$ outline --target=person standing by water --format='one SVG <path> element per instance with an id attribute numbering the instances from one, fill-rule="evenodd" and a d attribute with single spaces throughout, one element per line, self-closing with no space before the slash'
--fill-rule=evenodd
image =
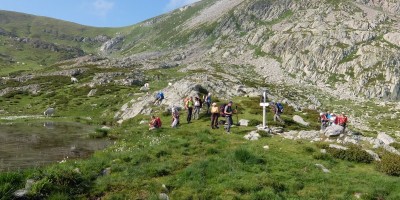
<path id="1" fill-rule="evenodd" d="M 225 128 L 226 131 L 229 135 L 230 133 L 230 129 L 233 123 L 232 117 L 233 113 L 232 105 L 233 103 L 234 102 L 230 101 L 229 102 L 225 107 L 224 111 L 226 119 L 227 125 Z"/>
<path id="2" fill-rule="evenodd" d="M 217 105 L 218 104 L 214 102 L 212 105 L 211 110 L 211 125 L 212 129 L 219 128 L 218 125 L 219 111 L 220 113 L 219 108 Z"/>
<path id="3" fill-rule="evenodd" d="M 194 105 L 193 99 L 191 96 L 186 102 L 185 107 L 187 110 L 188 111 L 187 116 L 187 122 L 190 123 L 192 118 L 193 107 Z"/>

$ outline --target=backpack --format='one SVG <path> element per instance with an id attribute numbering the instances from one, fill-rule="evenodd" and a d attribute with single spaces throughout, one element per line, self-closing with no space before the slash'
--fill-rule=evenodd
<path id="1" fill-rule="evenodd" d="M 225 108 L 227 104 L 223 104 L 219 107 L 220 115 L 221 117 L 225 117 Z"/>
<path id="2" fill-rule="evenodd" d="M 162 124 L 161 119 L 158 117 L 157 116 L 155 123 L 155 127 L 160 128 Z"/>
<path id="3" fill-rule="evenodd" d="M 278 112 L 281 113 L 283 113 L 284 108 L 282 104 L 278 102 L 277 104 L 276 102 L 277 109 L 278 107 Z"/>
<path id="4" fill-rule="evenodd" d="M 164 99 L 164 95 L 161 91 L 160 95 L 160 99 L 163 100 Z"/>

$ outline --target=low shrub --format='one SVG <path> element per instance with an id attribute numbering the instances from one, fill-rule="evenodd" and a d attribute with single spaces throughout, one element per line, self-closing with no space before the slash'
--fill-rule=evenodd
<path id="1" fill-rule="evenodd" d="M 400 143 L 393 143 L 389 145 L 393 147 L 396 148 L 394 149 L 400 150 Z"/>
<path id="2" fill-rule="evenodd" d="M 251 153 L 251 152 L 246 149 L 237 149 L 234 153 L 235 158 L 241 162 L 243 163 L 250 164 L 264 164 L 265 162 L 265 160 Z"/>
<path id="3" fill-rule="evenodd" d="M 386 152 L 382 155 L 381 160 L 381 161 L 377 166 L 379 171 L 380 171 L 389 175 L 394 176 L 400 176 L 400 155 L 395 154 L 387 152 Z"/>
<path id="4" fill-rule="evenodd" d="M 307 146 L 305 146 L 304 149 L 305 152 L 310 153 L 314 153 L 316 151 L 313 147 Z"/>
<path id="5" fill-rule="evenodd" d="M 370 163 L 374 160 L 372 156 L 358 146 L 356 145 L 351 145 L 347 150 L 332 148 L 328 148 L 327 151 L 330 154 L 334 157 L 337 158 L 350 161 L 362 163 Z"/>
<path id="6" fill-rule="evenodd" d="M 259 120 L 251 119 L 250 121 L 249 119 L 248 126 L 256 126 L 261 124 L 263 123 Z"/>
<path id="7" fill-rule="evenodd" d="M 108 133 L 109 133 L 109 129 L 100 128 L 96 128 L 94 133 L 90 133 L 89 136 L 89 137 L 94 138 L 102 138 L 107 137 Z"/>
<path id="8" fill-rule="evenodd" d="M 326 153 L 322 153 L 318 152 L 319 153 L 315 153 L 313 154 L 313 158 L 319 160 L 332 160 L 332 156 L 331 155 Z"/>

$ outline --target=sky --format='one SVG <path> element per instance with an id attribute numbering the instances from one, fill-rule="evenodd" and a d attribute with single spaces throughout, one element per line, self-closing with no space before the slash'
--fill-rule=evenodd
<path id="1" fill-rule="evenodd" d="M 162 14 L 183 6 L 196 2 L 201 0 L 0 0 L 0 10 L 4 10 L 20 12 L 59 19 L 86 25 L 98 27 L 119 27 L 132 25 L 145 20 Z"/>

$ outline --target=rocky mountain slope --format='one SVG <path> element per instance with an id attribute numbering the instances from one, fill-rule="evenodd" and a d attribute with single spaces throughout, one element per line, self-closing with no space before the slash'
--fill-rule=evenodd
<path id="1" fill-rule="evenodd" d="M 47 23 L 37 22 L 30 17 L 20 16 L 21 20 L 11 23 L 11 18 L 2 18 L 3 39 L 7 35 L 8 41 L 17 39 L 29 43 L 36 37 L 35 41 L 52 42 L 78 48 L 78 53 L 71 57 L 92 53 L 96 55 L 67 60 L 52 65 L 39 73 L 26 74 L 3 78 L 2 93 L 27 88 L 33 92 L 50 92 L 37 87 L 39 77 L 48 76 L 76 76 L 84 79 L 79 82 L 80 86 L 93 88 L 107 85 L 136 86 L 149 81 L 152 86 L 150 92 L 161 89 L 169 92 L 165 106 L 182 105 L 180 99 L 194 92 L 205 91 L 213 92 L 219 98 L 227 99 L 236 96 L 255 96 L 265 89 L 269 91 L 272 100 L 284 101 L 298 110 L 307 109 L 330 109 L 344 111 L 351 115 L 354 125 L 363 130 L 381 126 L 361 113 L 369 112 L 381 119 L 397 119 L 399 105 L 396 101 L 400 98 L 399 57 L 400 40 L 399 25 L 399 3 L 395 1 L 327 0 L 323 1 L 311 0 L 296 1 L 292 0 L 275 1 L 271 0 L 204 0 L 199 2 L 129 27 L 118 29 L 98 29 L 69 24 L 70 28 L 44 28 Z M 114 117 L 118 119 L 128 119 L 137 115 L 150 112 L 152 93 L 146 98 L 126 100 Z M 387 113 L 377 116 L 375 107 L 380 105 L 379 101 L 394 101 L 383 104 Z M 29 62 L 21 56 L 13 54 L 21 62 Z M 21 29 L 26 20 L 30 22 L 28 28 Z M 377 100 L 377 104 L 368 102 L 371 99 Z M 29 39 L 21 39 L 23 35 L 29 35 Z M 18 37 L 11 36 L 13 28 L 15 33 Z M 397 126 L 389 126 L 392 132 Z M 11 81 L 19 82 L 18 87 Z M 24 48 L 28 53 L 32 49 Z M 167 88 L 169 82 L 174 83 Z"/>

